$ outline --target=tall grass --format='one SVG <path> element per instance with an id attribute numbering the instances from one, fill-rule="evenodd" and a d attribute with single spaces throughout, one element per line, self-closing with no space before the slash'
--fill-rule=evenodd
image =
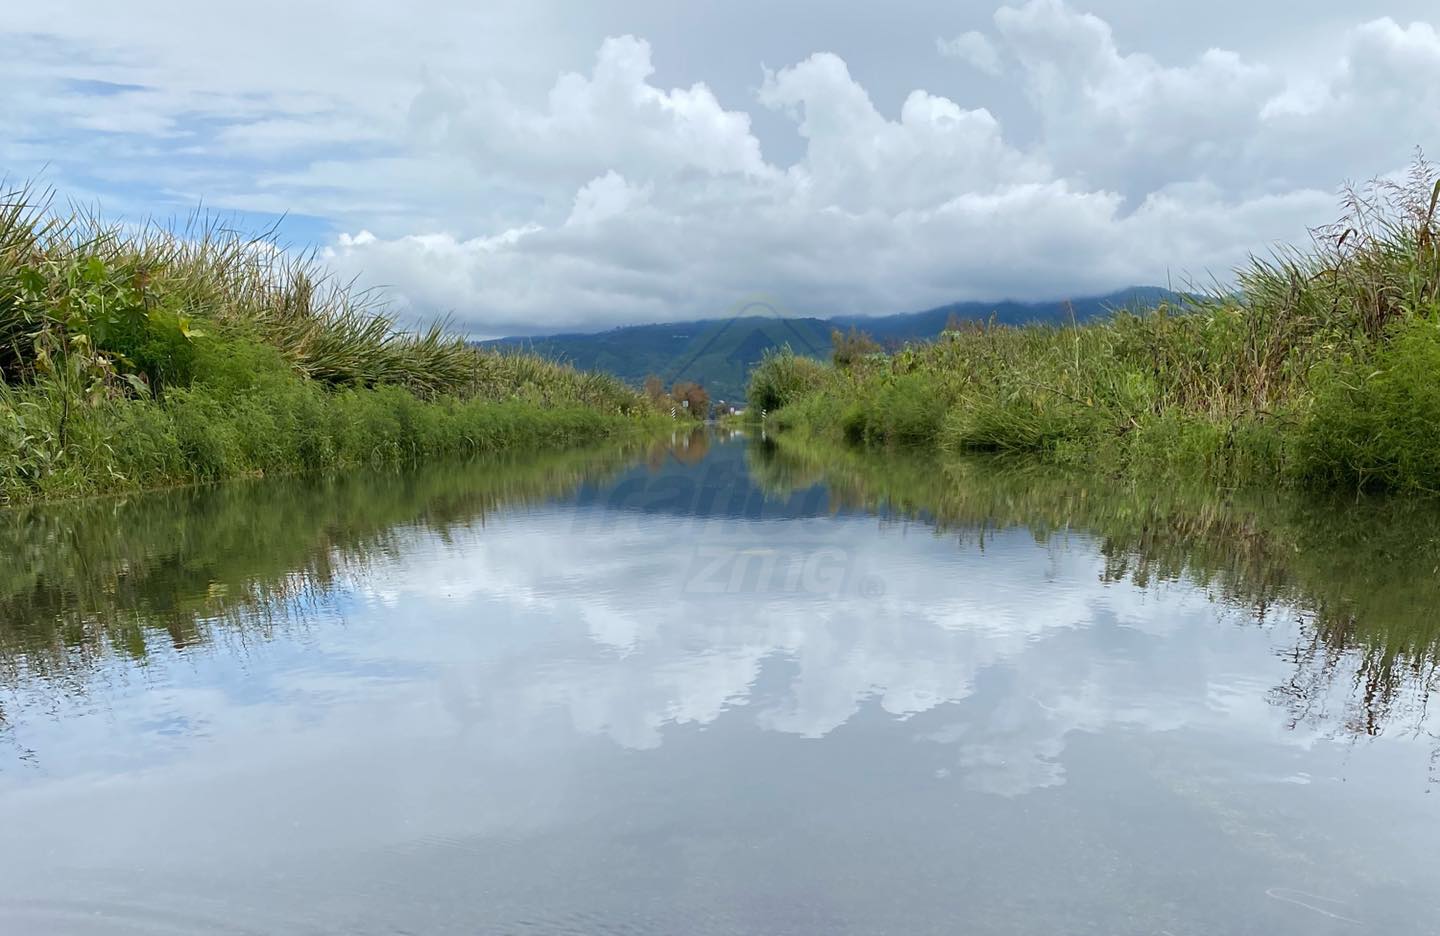
<path id="1" fill-rule="evenodd" d="M 1378 182 L 1347 192 L 1342 221 L 1316 230 L 1307 250 L 1285 249 L 1258 259 L 1237 274 L 1238 289 L 1080 324 L 1007 327 L 982 322 L 947 330 L 932 342 L 913 344 L 887 355 L 865 355 L 822 371 L 775 416 L 775 424 L 871 445 L 917 445 L 951 452 L 990 451 L 1155 475 L 1201 473 L 1220 480 L 1280 479 L 1296 484 L 1440 491 L 1440 306 L 1440 252 L 1437 248 L 1437 174 L 1421 160 L 1406 180 Z M 764 364 L 752 378 L 762 387 L 775 379 Z"/>
<path id="2" fill-rule="evenodd" d="M 650 412 L 641 397 L 616 379 L 518 354 L 478 350 L 438 322 L 415 333 L 401 328 L 377 295 L 332 278 L 311 254 L 294 255 L 267 237 L 251 237 L 208 221 L 177 230 L 155 225 L 132 229 L 105 223 L 92 213 L 58 213 L 43 192 L 0 186 L 0 500 L 373 462 L 531 442 L 548 444 L 605 435 Z"/>
<path id="3" fill-rule="evenodd" d="M 823 387 L 826 377 L 824 366 L 812 359 L 795 354 L 788 345 L 776 349 L 767 350 L 761 361 L 752 372 L 748 380 L 747 399 L 751 407 L 758 407 L 760 411 L 776 410 L 795 402 Z"/>

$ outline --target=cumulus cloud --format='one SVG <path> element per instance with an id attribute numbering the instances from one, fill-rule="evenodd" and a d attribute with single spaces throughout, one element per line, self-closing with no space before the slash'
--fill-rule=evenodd
<path id="1" fill-rule="evenodd" d="M 604 175 L 593 179 L 577 192 L 571 213 L 566 222 L 566 226 L 598 224 L 610 218 L 623 215 L 628 211 L 635 209 L 648 197 L 648 188 L 634 188 L 619 174 L 611 170 Z"/>
<path id="2" fill-rule="evenodd" d="M 512 176 L 524 187 L 584 181 L 597 170 L 617 170 L 647 178 L 694 171 L 703 174 L 757 174 L 767 171 L 746 113 L 725 110 L 705 84 L 666 90 L 649 83 L 654 71 L 649 43 L 631 36 L 607 38 L 598 50 L 591 74 L 564 73 L 553 85 L 542 108 L 521 105 L 503 87 L 491 84 L 472 94 L 453 87 L 426 87 L 413 108 L 422 132 L 428 131 L 439 145 L 458 148 L 474 158 L 484 171 Z"/>
<path id="3" fill-rule="evenodd" d="M 655 85 L 649 45 L 629 37 L 604 42 L 591 73 L 557 80 L 543 109 L 525 109 L 500 89 L 450 99 L 442 118 L 447 144 L 471 155 L 480 172 L 520 173 L 557 208 L 496 250 L 494 235 L 441 242 L 470 272 L 436 279 L 403 275 L 405 264 L 424 264 L 438 246 L 405 238 L 342 248 L 333 258 L 347 270 L 383 269 L 413 308 L 447 308 L 499 331 L 716 315 L 753 292 L 776 296 L 796 313 L 880 312 L 976 298 L 1040 298 L 1098 292 L 1132 283 L 1225 277 L 1248 253 L 1303 236 L 1332 211 L 1334 188 L 1360 161 L 1296 164 L 1293 139 L 1317 145 L 1362 103 L 1395 112 L 1366 116 L 1376 132 L 1366 149 L 1383 152 L 1387 171 L 1430 133 L 1392 91 L 1401 75 L 1424 79 L 1438 45 L 1432 28 L 1380 20 L 1353 29 L 1345 59 L 1324 75 L 1298 75 L 1215 48 L 1179 65 L 1121 49 L 1109 24 L 1060 0 L 1032 0 L 996 11 L 994 37 L 972 31 L 940 44 L 940 51 L 992 74 L 1013 58 L 1043 133 L 1033 146 L 1013 142 L 994 113 L 917 88 L 887 117 L 837 54 L 819 53 L 764 76 L 756 101 L 789 119 L 804 145 L 801 157 L 787 166 L 768 163 L 746 115 L 725 107 L 704 85 L 668 90 Z"/>
<path id="4" fill-rule="evenodd" d="M 132 203 L 191 191 L 216 207 L 307 215 L 334 225 L 322 244 L 340 273 L 391 288 L 400 312 L 419 318 L 445 313 L 476 335 L 609 327 L 619 323 L 717 316 L 756 294 L 793 314 L 891 313 L 967 299 L 1036 299 L 1093 294 L 1132 284 L 1221 279 L 1252 252 L 1304 238 L 1309 226 L 1329 220 L 1341 182 L 1400 169 L 1414 147 L 1433 143 L 1440 104 L 1440 37 L 1432 23 L 1388 17 L 1334 21 L 1325 55 L 1284 56 L 1272 46 L 1153 51 L 1110 19 L 1063 0 L 1026 0 L 1000 7 L 980 30 L 928 29 L 915 38 L 939 35 L 925 87 L 904 83 L 915 62 L 894 55 L 879 76 L 872 62 L 811 47 L 765 69 L 759 54 L 732 67 L 751 76 L 742 84 L 719 67 L 675 81 L 677 36 L 654 43 L 624 30 L 577 50 L 521 55 L 556 44 L 546 5 L 513 29 L 515 49 L 489 33 L 474 55 L 421 60 L 408 79 L 387 64 L 334 78 L 306 67 L 257 77 L 246 92 L 233 69 L 206 87 L 188 53 L 167 73 L 145 36 L 102 16 L 89 34 L 0 67 L 16 88 L 6 113 L 22 132 L 0 149 L 5 158 L 31 160 L 44 126 L 36 88 L 58 86 L 79 41 L 98 42 L 103 27 L 133 45 L 92 74 L 132 85 L 66 97 L 47 120 L 75 138 L 59 165 L 131 190 L 166 167 L 152 194 L 124 192 Z M 405 42 L 403 25 L 362 5 L 364 47 L 382 28 Z M 462 36 L 478 29 L 473 17 L 452 23 Z"/>
<path id="5" fill-rule="evenodd" d="M 1192 63 L 1168 67 L 1141 53 L 1122 54 L 1107 23 L 1097 17 L 1076 11 L 1061 0 L 1033 0 L 1020 8 L 1001 8 L 995 15 L 996 28 L 1006 47 L 1019 61 L 1028 93 L 1044 124 L 1044 150 L 1064 168 L 1098 186 L 1127 186 L 1136 195 L 1164 184 L 1214 172 L 1237 175 L 1236 161 L 1254 141 L 1265 101 L 1285 87 L 1283 77 L 1268 67 L 1249 64 L 1233 53 L 1211 48 Z"/>
<path id="6" fill-rule="evenodd" d="M 916 89 L 901 104 L 899 121 L 888 120 L 876 108 L 865 89 L 852 78 L 844 61 L 834 54 L 818 54 L 797 65 L 768 76 L 758 95 L 763 105 L 790 113 L 807 144 L 804 160 L 789 169 L 794 192 L 813 210 L 838 209 L 850 214 L 881 212 L 891 216 L 903 211 L 935 208 L 960 192 L 993 192 L 1000 184 L 1042 181 L 1049 176 L 1044 165 L 1005 144 L 998 121 L 985 109 L 965 110 L 949 99 Z"/>
<path id="7" fill-rule="evenodd" d="M 994 43 L 983 33 L 976 31 L 968 31 L 950 39 L 937 39 L 937 47 L 941 54 L 956 58 L 989 75 L 998 76 L 1003 69 L 1000 53 Z"/>
<path id="8" fill-rule="evenodd" d="M 1409 149 L 1433 140 L 1433 119 L 1440 101 L 1434 76 L 1440 61 L 1440 44 L 1432 27 L 1420 22 L 1404 28 L 1388 18 L 1357 25 L 1346 34 L 1344 59 L 1305 73 L 1244 59 L 1235 52 L 1211 47 L 1191 62 L 1165 65 L 1147 54 L 1122 52 L 1108 23 L 1059 0 L 1031 0 L 1023 6 L 1000 8 L 994 18 L 999 38 L 1020 63 L 1028 95 L 1043 122 L 1043 148 L 1065 175 L 1139 196 L 1163 186 L 1195 180 L 1215 181 L 1231 192 L 1274 192 L 1308 186 L 1332 189 L 1353 173 L 1375 174 L 1391 170 Z"/>

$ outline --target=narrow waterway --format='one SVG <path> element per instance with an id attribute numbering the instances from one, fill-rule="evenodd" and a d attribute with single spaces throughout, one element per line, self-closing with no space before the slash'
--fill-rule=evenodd
<path id="1" fill-rule="evenodd" d="M 160 933 L 1215 934 L 1440 933 L 1440 742 L 1426 709 L 1435 674 L 1436 524 L 1416 507 L 1187 500 L 1176 493 L 1084 487 L 1072 479 L 875 459 L 838 461 L 745 438 L 698 434 L 647 447 L 434 466 L 412 472 L 241 484 L 0 514 L 0 933 Z"/>

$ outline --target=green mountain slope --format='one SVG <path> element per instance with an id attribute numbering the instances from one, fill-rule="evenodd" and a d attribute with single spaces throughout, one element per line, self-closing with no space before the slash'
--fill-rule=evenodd
<path id="1" fill-rule="evenodd" d="M 918 312 L 886 316 L 843 316 L 826 319 L 753 316 L 692 322 L 628 326 L 597 333 L 578 333 L 496 339 L 484 345 L 523 349 L 582 368 L 607 371 L 638 387 L 650 373 L 658 376 L 668 385 L 678 380 L 696 381 L 706 387 L 713 400 L 742 400 L 748 371 L 772 348 L 788 344 L 796 353 L 827 360 L 831 352 L 830 331 L 859 327 L 886 345 L 936 336 L 951 318 L 982 321 L 992 319 L 1007 324 L 1041 321 L 1060 322 L 1093 318 L 1121 308 L 1149 305 L 1176 294 L 1158 287 L 1136 287 L 1103 296 L 1066 301 L 1034 303 L 1005 302 L 969 302 L 952 304 Z"/>

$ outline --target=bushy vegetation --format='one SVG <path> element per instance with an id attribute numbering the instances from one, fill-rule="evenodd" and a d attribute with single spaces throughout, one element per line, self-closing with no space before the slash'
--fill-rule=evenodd
<path id="1" fill-rule="evenodd" d="M 797 378 L 788 359 L 768 361 L 752 375 L 751 398 L 771 400 L 775 425 L 875 445 L 919 445 L 943 450 L 1017 453 L 1061 463 L 1157 475 L 1201 473 L 1219 480 L 1278 479 L 1302 484 L 1440 491 L 1440 253 L 1437 249 L 1437 174 L 1421 161 L 1405 182 L 1379 182 L 1349 193 L 1342 222 L 1316 231 L 1310 250 L 1283 250 L 1238 272 L 1238 290 L 1082 323 L 1012 327 L 985 323 L 948 328 L 933 342 L 906 345 L 893 353 L 853 355 L 840 366 L 807 369 Z"/>
<path id="2" fill-rule="evenodd" d="M 529 443 L 562 444 L 616 432 L 652 412 L 639 395 L 608 375 L 586 373 L 524 354 L 478 350 L 437 324 L 416 334 L 400 329 L 373 295 L 337 283 L 308 256 L 293 257 L 268 239 L 253 239 L 211 224 L 180 233 L 156 226 L 133 231 L 83 215 L 60 215 L 26 189 L 0 195 L 0 501 L 245 475 L 316 469 Z"/>
<path id="3" fill-rule="evenodd" d="M 747 391 L 747 402 L 752 412 L 776 410 L 794 403 L 825 386 L 828 371 L 820 362 L 797 354 L 787 345 L 766 352 L 762 360 L 750 374 Z"/>
<path id="4" fill-rule="evenodd" d="M 836 367 L 847 367 L 872 355 L 881 353 L 883 349 L 869 334 L 852 325 L 846 332 L 833 328 L 830 335 L 832 351 L 831 358 Z"/>
<path id="5" fill-rule="evenodd" d="M 1395 327 L 1387 341 L 1370 356 L 1350 358 L 1324 369 L 1319 375 L 1313 407 L 1299 435 L 1299 464 L 1309 477 L 1319 482 L 1440 492 L 1440 329 L 1432 317 L 1416 317 Z"/>
<path id="6" fill-rule="evenodd" d="M 682 418 L 694 421 L 705 421 L 711 414 L 711 399 L 706 389 L 698 383 L 685 380 L 674 381 L 668 393 L 664 387 L 664 382 L 658 375 L 650 374 L 644 380 L 644 395 L 656 412 L 670 413 L 676 418 Z"/>

